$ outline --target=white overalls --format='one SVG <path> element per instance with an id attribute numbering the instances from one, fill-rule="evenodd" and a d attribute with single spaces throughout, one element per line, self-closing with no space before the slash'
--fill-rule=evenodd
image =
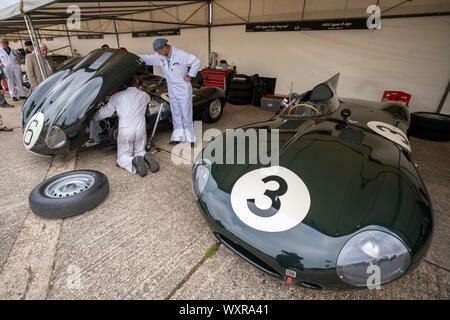
<path id="1" fill-rule="evenodd" d="M 112 96 L 108 103 L 104 106 L 94 115 L 93 120 L 98 121 L 110 117 L 116 112 L 119 118 L 119 123 L 117 143 L 117 164 L 131 173 L 135 174 L 136 170 L 132 163 L 133 158 L 137 156 L 142 156 L 146 153 L 145 149 L 146 141 L 146 124 L 145 115 L 147 106 L 151 99 L 148 94 L 134 87 L 130 87 L 127 89 L 117 93 Z"/>
<path id="2" fill-rule="evenodd" d="M 163 74 L 165 76 L 167 83 L 174 131 L 172 135 L 172 140 L 177 141 L 182 141 L 195 142 L 193 122 L 192 97 L 192 88 L 191 83 L 184 80 L 184 76 L 188 75 L 192 78 L 195 77 L 200 66 L 200 60 L 195 56 L 180 49 L 171 46 L 169 57 L 163 56 L 158 54 L 146 55 L 139 55 L 139 57 L 145 61 L 147 65 L 153 65 L 160 66 Z M 191 66 L 188 74 L 188 66 Z"/>
<path id="3" fill-rule="evenodd" d="M 21 97 L 25 97 L 26 95 L 23 89 L 22 84 L 22 75 L 20 66 L 18 63 L 18 58 L 19 58 L 18 54 L 15 50 L 11 49 L 9 55 L 3 47 L 0 47 L 0 61 L 4 66 L 3 70 L 4 70 L 7 79 L 7 83 L 9 90 L 10 98 L 17 97 L 15 93 L 15 87 L 17 87 L 18 95 Z"/>

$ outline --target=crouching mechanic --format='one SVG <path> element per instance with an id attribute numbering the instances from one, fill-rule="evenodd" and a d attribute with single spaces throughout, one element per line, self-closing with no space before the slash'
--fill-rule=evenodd
<path id="1" fill-rule="evenodd" d="M 150 154 L 145 151 L 146 139 L 146 124 L 145 115 L 147 106 L 150 101 L 149 95 L 142 91 L 142 81 L 137 78 L 132 78 L 130 82 L 130 87 L 113 95 L 107 104 L 99 109 L 93 118 L 96 122 L 109 117 L 111 117 L 116 111 L 119 119 L 117 145 L 117 165 L 133 174 L 138 173 L 143 178 L 147 173 L 147 167 L 152 172 L 159 171 L 159 165 L 155 159 Z"/>
<path id="2" fill-rule="evenodd" d="M 195 139 L 193 121 L 192 98 L 192 87 L 190 81 L 197 74 L 200 64 L 200 60 L 195 56 L 171 45 L 167 44 L 168 39 L 156 39 L 153 43 L 153 49 L 158 53 L 150 55 L 139 55 L 140 58 L 144 60 L 147 65 L 153 65 L 160 66 L 167 82 L 173 126 L 174 130 L 172 135 L 172 139 L 169 144 L 174 145 L 184 141 L 186 132 L 186 139 L 194 148 Z M 190 65 L 190 69 L 188 73 L 188 65 Z"/>

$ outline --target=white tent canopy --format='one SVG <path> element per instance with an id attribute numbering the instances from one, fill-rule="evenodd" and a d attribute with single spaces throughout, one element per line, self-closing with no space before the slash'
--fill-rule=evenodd
<path id="1" fill-rule="evenodd" d="M 136 32 L 174 28 L 208 28 L 208 0 L 142 0 L 126 1 L 112 0 L 94 1 L 80 0 L 76 1 L 62 0 L 0 0 L 0 35 L 12 38 L 22 37 L 21 32 L 27 32 L 21 12 L 21 3 L 23 7 L 23 12 L 29 14 L 34 26 L 42 34 L 49 37 L 66 37 L 65 26 L 67 19 L 70 15 L 66 10 L 69 5 L 77 5 L 81 10 L 81 29 L 77 32 L 112 34 L 130 32 Z M 375 2 L 380 6 L 383 17 L 396 16 L 432 15 L 447 14 L 450 10 L 450 0 L 415 0 L 409 1 L 397 0 L 245 0 L 212 0 L 212 20 L 211 27 L 242 24 L 267 21 L 293 21 L 323 19 L 350 18 L 362 17 L 366 16 L 366 8 Z"/>
<path id="2" fill-rule="evenodd" d="M 35 9 L 49 4 L 56 1 L 54 0 L 2 0 L 0 3 L 0 20 L 5 20 L 19 15 L 22 13 L 26 13 L 31 11 Z"/>

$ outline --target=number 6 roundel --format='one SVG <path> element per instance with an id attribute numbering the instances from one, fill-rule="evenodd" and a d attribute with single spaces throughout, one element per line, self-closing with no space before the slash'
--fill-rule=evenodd
<path id="1" fill-rule="evenodd" d="M 311 201 L 308 189 L 303 181 L 294 173 L 288 169 L 280 166 L 275 166 L 271 167 L 257 169 L 247 173 L 238 179 L 233 188 L 231 194 L 231 202 L 234 212 L 240 220 L 252 228 L 262 231 L 269 232 L 281 232 L 292 228 L 301 223 L 306 216 L 309 210 Z"/>
<path id="2" fill-rule="evenodd" d="M 31 118 L 26 126 L 25 131 L 24 129 L 23 141 L 25 148 L 29 150 L 30 149 L 34 146 L 42 130 L 42 129 L 44 122 L 44 114 L 40 112 L 38 112 Z"/>

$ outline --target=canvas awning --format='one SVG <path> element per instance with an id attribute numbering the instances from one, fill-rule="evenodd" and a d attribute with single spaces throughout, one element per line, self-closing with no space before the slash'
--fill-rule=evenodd
<path id="1" fill-rule="evenodd" d="M 50 4 L 56 0 L 2 0 L 0 3 L 0 20 L 4 20 L 8 19 L 13 18 L 22 14 L 23 12 L 26 13 L 43 6 Z"/>

